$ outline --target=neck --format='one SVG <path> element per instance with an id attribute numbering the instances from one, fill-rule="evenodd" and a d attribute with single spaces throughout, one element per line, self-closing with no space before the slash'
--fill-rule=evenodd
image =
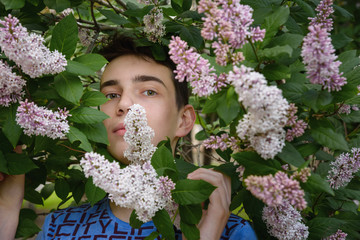
<path id="1" fill-rule="evenodd" d="M 130 217 L 133 210 L 133 209 L 121 207 L 116 205 L 115 204 L 114 202 L 110 201 L 110 208 L 112 212 L 116 217 L 125 222 L 129 223 L 130 221 Z"/>

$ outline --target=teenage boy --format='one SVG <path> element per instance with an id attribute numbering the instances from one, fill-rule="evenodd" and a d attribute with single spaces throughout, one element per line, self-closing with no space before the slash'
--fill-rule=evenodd
<path id="1" fill-rule="evenodd" d="M 163 61 L 156 61 L 153 57 L 149 48 L 135 47 L 134 43 L 129 38 L 115 38 L 110 45 L 103 49 L 102 53 L 109 61 L 102 76 L 100 90 L 110 100 L 101 106 L 101 110 L 111 117 L 103 121 L 107 131 L 109 142 L 108 150 L 112 156 L 121 162 L 127 164 L 127 160 L 123 154 L 127 146 L 123 137 L 125 132 L 124 119 L 130 107 L 134 104 L 139 104 L 145 108 L 149 126 L 155 131 L 154 145 L 168 137 L 174 150 L 179 138 L 186 136 L 191 130 L 195 121 L 195 115 L 193 107 L 188 104 L 188 92 L 186 83 L 180 83 L 175 80 L 173 71 L 175 67 L 170 59 Z M 116 205 L 107 198 L 92 207 L 88 204 L 78 207 L 65 209 L 53 212 L 46 219 L 42 230 L 39 234 L 37 239 L 143 239 L 156 229 L 152 222 L 145 223 L 138 229 L 130 228 L 129 221 L 132 209 L 123 208 Z M 247 222 L 240 218 L 230 214 L 229 207 L 231 199 L 231 186 L 230 179 L 221 173 L 208 169 L 200 168 L 188 175 L 189 179 L 207 181 L 218 188 L 210 195 L 208 209 L 203 211 L 203 216 L 198 226 L 202 240 L 221 239 L 256 239 L 255 233 Z M 12 239 L 15 233 L 23 192 L 24 181 L 23 176 L 0 176 L 4 182 L 0 188 L 0 212 L 0 239 Z M 182 239 L 181 232 L 176 232 L 176 239 Z M 3 213 L 8 214 L 10 221 L 3 219 Z"/>

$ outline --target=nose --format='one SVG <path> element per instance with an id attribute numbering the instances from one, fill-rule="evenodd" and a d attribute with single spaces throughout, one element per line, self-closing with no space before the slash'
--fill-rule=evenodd
<path id="1" fill-rule="evenodd" d="M 134 103 L 133 104 L 133 99 L 131 95 L 123 92 L 123 93 L 119 99 L 117 104 L 116 113 L 116 114 L 120 116 L 125 115 L 126 115 L 130 108 Z"/>

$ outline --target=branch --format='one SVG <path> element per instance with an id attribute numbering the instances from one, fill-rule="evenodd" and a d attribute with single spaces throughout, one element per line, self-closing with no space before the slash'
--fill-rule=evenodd
<path id="1" fill-rule="evenodd" d="M 123 10 L 116 7 L 110 4 L 109 3 L 102 0 L 89 0 L 94 3 L 98 3 L 99 5 L 106 6 L 106 7 L 114 9 L 115 12 L 118 13 L 118 14 L 123 12 Z"/>
<path id="2" fill-rule="evenodd" d="M 124 10 L 127 10 L 126 4 L 124 3 L 120 0 L 115 0 L 117 4 L 121 6 Z"/>

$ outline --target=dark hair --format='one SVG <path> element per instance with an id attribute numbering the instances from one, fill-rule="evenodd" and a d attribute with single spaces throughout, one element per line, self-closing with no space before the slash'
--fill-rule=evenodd
<path id="1" fill-rule="evenodd" d="M 172 61 L 167 53 L 169 51 L 163 51 L 167 54 L 164 60 L 156 60 L 153 54 L 150 46 L 137 46 L 134 38 L 128 36 L 122 35 L 114 35 L 106 46 L 101 49 L 99 53 L 101 54 L 110 62 L 116 58 L 121 56 L 128 55 L 134 55 L 142 58 L 147 61 L 150 59 L 157 63 L 162 65 L 170 69 L 172 74 L 171 78 L 172 78 L 174 85 L 175 89 L 175 93 L 176 103 L 178 110 L 182 107 L 188 104 L 189 94 L 188 86 L 186 82 L 180 82 L 175 79 L 175 75 L 173 71 L 176 69 L 176 65 Z"/>

